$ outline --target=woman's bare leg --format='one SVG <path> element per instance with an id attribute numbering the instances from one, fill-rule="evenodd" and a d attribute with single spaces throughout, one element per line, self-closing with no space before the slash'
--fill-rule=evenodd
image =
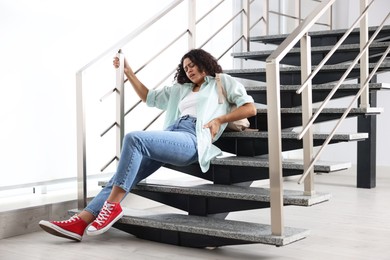
<path id="1" fill-rule="evenodd" d="M 126 194 L 126 191 L 121 188 L 117 186 L 113 186 L 112 190 L 108 198 L 107 197 L 107 201 L 114 203 L 119 203 L 123 199 Z"/>

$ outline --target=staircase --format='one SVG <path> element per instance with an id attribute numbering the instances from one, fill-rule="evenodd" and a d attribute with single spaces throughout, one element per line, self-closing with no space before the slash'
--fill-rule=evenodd
<path id="1" fill-rule="evenodd" d="M 165 167 L 199 178 L 199 183 L 179 183 L 141 182 L 134 188 L 133 193 L 177 209 L 171 213 L 164 213 L 126 209 L 124 217 L 117 222 L 114 227 L 144 239 L 181 246 L 196 247 L 213 247 L 242 244 L 260 243 L 278 246 L 283 246 L 305 238 L 309 232 L 302 228 L 284 227 L 283 235 L 273 235 L 272 225 L 225 219 L 230 212 L 270 208 L 270 189 L 255 181 L 270 179 L 268 153 L 269 153 L 266 87 L 266 69 L 248 69 L 228 70 L 224 73 L 251 83 L 246 86 L 247 91 L 254 99 L 258 106 L 257 115 L 249 119 L 251 123 L 251 130 L 242 132 L 225 132 L 215 144 L 223 150 L 234 155 L 213 159 L 208 172 L 202 174 L 198 164 L 181 167 L 166 165 Z M 298 139 L 298 134 L 290 129 L 302 126 L 302 111 L 301 96 L 295 93 L 301 83 L 300 48 L 296 46 L 280 62 L 285 65 L 280 69 L 281 111 L 281 131 L 282 151 L 286 152 L 303 148 L 303 141 Z M 350 61 L 354 59 L 360 50 L 358 30 L 354 30 L 336 53 L 313 79 L 312 94 L 314 102 L 323 101 L 347 68 Z M 344 34 L 345 30 L 310 32 L 312 39 L 313 66 L 318 64 L 339 38 Z M 330 200 L 330 194 L 319 192 L 308 195 L 301 190 L 283 190 L 283 206 L 308 207 Z M 358 132 L 336 133 L 331 140 L 330 144 L 345 142 L 375 142 L 371 121 L 364 121 Z M 385 26 L 370 47 L 370 70 L 374 68 L 375 64 L 390 44 L 390 26 Z M 314 166 L 314 172 L 328 173 L 348 169 L 352 165 L 348 162 L 335 162 L 317 161 Z M 282 161 L 283 177 L 302 175 L 305 169 L 303 160 L 284 160 Z M 382 109 L 374 107 L 366 108 L 352 108 L 348 116 L 366 120 L 382 113 Z M 314 123 L 328 122 L 340 118 L 347 108 L 325 108 Z M 271 51 L 257 51 L 233 54 L 235 59 L 248 59 L 265 62 Z M 333 99 L 356 95 L 360 88 L 360 83 L 342 84 Z M 280 45 L 288 35 L 250 37 L 252 43 Z M 330 133 L 313 133 L 313 143 L 315 147 L 322 145 Z M 381 83 L 370 83 L 369 88 L 370 95 L 375 95 L 378 91 L 389 89 L 388 85 Z M 387 57 L 378 68 L 377 73 L 390 72 L 390 61 Z M 347 79 L 357 79 L 360 73 L 358 64 L 352 70 Z M 377 27 L 373 27 L 368 29 L 371 35 Z M 70 210 L 72 214 L 79 210 Z M 369 132 L 359 131 L 363 128 Z M 367 151 L 357 151 L 363 154 Z M 106 182 L 100 182 L 103 187 Z"/>
<path id="2" fill-rule="evenodd" d="M 236 155 L 234 156 L 213 159 L 209 172 L 203 174 L 197 164 L 186 167 L 165 166 L 172 169 L 209 181 L 209 183 L 193 186 L 180 186 L 174 183 L 140 183 L 132 192 L 138 195 L 187 212 L 188 215 L 174 213 L 166 214 L 154 214 L 149 211 L 144 212 L 127 209 L 124 217 L 113 226 L 141 238 L 171 244 L 194 247 L 211 247 L 236 244 L 261 243 L 282 246 L 304 238 L 309 234 L 307 230 L 286 227 L 284 237 L 272 236 L 270 225 L 227 220 L 211 216 L 216 214 L 253 209 L 270 208 L 269 190 L 267 188 L 233 185 L 239 183 L 268 179 L 268 159 L 260 156 L 268 154 L 267 108 L 258 108 L 258 115 L 250 119 L 251 127 L 259 131 L 225 132 L 217 144 L 222 150 Z M 302 126 L 300 100 L 294 90 L 298 89 L 300 68 L 296 66 L 281 71 L 282 93 L 282 129 Z M 265 70 L 258 69 L 224 71 L 235 77 L 259 81 L 260 86 L 248 86 L 247 90 L 259 104 L 266 104 L 266 89 L 260 82 L 265 82 Z M 345 70 L 345 66 L 334 61 L 335 65 L 327 66 L 314 81 L 317 85 L 313 86 L 313 95 L 316 101 L 321 100 L 327 92 L 339 73 Z M 331 195 L 319 192 L 308 197 L 302 191 L 285 190 L 283 202 L 287 206 L 310 206 L 329 200 Z M 297 133 L 290 131 L 282 132 L 283 151 L 302 149 L 302 141 L 297 139 Z M 283 165 L 283 176 L 301 175 L 303 171 L 303 162 L 296 160 L 284 160 Z M 349 168 L 351 163 L 319 162 L 315 166 L 314 171 L 328 173 Z M 367 133 L 341 133 L 334 136 L 331 143 L 362 141 L 369 137 Z M 343 108 L 327 109 L 316 122 L 322 122 L 340 118 Z M 349 116 L 356 117 L 374 116 L 382 112 L 380 108 L 367 110 L 356 107 Z M 250 52 L 234 54 L 236 58 L 252 59 L 265 61 L 267 57 L 266 52 Z M 342 86 L 337 98 L 355 94 L 360 86 L 356 84 L 347 84 Z M 333 34 L 329 32 L 315 34 L 319 45 L 327 42 L 338 34 L 338 30 Z M 389 45 L 390 27 L 386 27 L 385 40 L 374 46 L 375 50 L 380 51 Z M 266 37 L 254 37 L 253 41 L 277 43 L 276 39 L 282 40 L 283 36 L 270 36 Z M 314 146 L 321 145 L 327 136 L 327 133 L 314 133 Z M 387 88 L 386 84 L 374 83 L 369 85 L 371 93 Z M 356 52 L 357 45 L 353 42 L 342 47 L 352 53 Z M 298 58 L 291 55 L 288 60 L 288 64 L 299 65 Z M 384 62 L 380 68 L 380 72 L 390 70 L 390 63 Z M 328 46 L 318 46 L 326 53 Z M 341 54 L 340 63 L 346 61 Z M 351 73 L 350 78 L 356 78 L 355 74 Z M 293 52 L 300 52 L 297 47 Z"/>

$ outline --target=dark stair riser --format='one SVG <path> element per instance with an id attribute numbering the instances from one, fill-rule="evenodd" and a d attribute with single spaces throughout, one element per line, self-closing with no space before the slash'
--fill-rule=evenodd
<path id="1" fill-rule="evenodd" d="M 143 190 L 136 188 L 131 192 L 138 195 L 164 204 L 185 211 L 190 215 L 205 216 L 212 214 L 231 212 L 238 211 L 254 209 L 269 208 L 270 204 L 269 202 L 251 201 L 236 199 L 219 198 L 211 197 L 198 196 L 182 194 L 172 193 L 167 193 Z"/>
<path id="2" fill-rule="evenodd" d="M 281 128 L 284 129 L 289 129 L 289 128 L 302 126 L 302 115 L 299 113 L 281 113 Z M 250 123 L 251 127 L 259 130 L 260 131 L 268 131 L 267 114 L 265 113 L 259 113 L 254 117 L 249 118 Z M 318 123 L 341 119 L 342 113 L 321 113 L 316 119 L 314 123 Z M 349 118 L 359 116 L 367 116 L 363 114 L 359 114 L 351 113 L 346 116 Z"/>
<path id="3" fill-rule="evenodd" d="M 350 48 L 343 47 L 343 49 L 338 49 L 330 58 L 326 63 L 326 65 L 332 65 L 347 62 L 354 60 L 360 51 L 359 46 L 352 44 Z M 385 42 L 381 43 L 375 43 L 370 46 L 369 53 L 369 63 L 376 63 L 384 53 L 388 46 L 389 42 Z M 233 54 L 234 58 L 239 58 L 247 60 L 254 60 L 258 61 L 265 62 L 266 60 L 273 51 L 268 51 L 266 52 L 257 52 L 241 53 Z M 293 49 L 279 62 L 282 64 L 300 66 L 301 64 L 301 54 L 299 49 Z M 326 56 L 333 46 L 330 46 L 327 48 L 324 47 L 320 49 L 312 49 L 311 57 L 311 61 L 312 65 L 319 65 Z"/>
<path id="4" fill-rule="evenodd" d="M 283 108 L 298 107 L 302 105 L 302 96 L 291 91 L 289 92 L 281 92 L 280 96 L 281 100 L 281 107 Z M 327 97 L 331 90 L 314 90 L 313 88 L 312 95 L 312 99 L 313 103 L 321 102 Z M 267 104 L 267 100 L 266 93 L 258 91 L 251 90 L 246 92 L 252 96 L 256 103 Z M 336 99 L 355 95 L 360 90 L 356 89 L 349 89 L 347 90 L 340 90 L 335 93 L 332 97 L 332 99 Z"/>
<path id="5" fill-rule="evenodd" d="M 211 165 L 210 170 L 205 173 L 201 171 L 198 164 L 194 164 L 192 165 L 183 167 L 179 167 L 171 165 L 166 165 L 168 168 L 182 172 L 187 174 L 193 176 L 206 180 L 208 180 L 216 184 L 222 184 L 227 185 L 260 180 L 265 180 L 269 179 L 269 168 L 253 167 L 238 166 L 224 165 Z M 283 169 L 283 177 L 295 176 L 303 174 L 303 170 L 299 169 Z"/>
<path id="6" fill-rule="evenodd" d="M 217 146 L 222 150 L 231 153 L 235 154 L 239 156 L 255 156 L 264 155 L 268 154 L 268 139 L 252 138 L 239 138 L 231 137 L 227 138 L 221 137 L 218 141 L 214 143 Z M 282 151 L 289 151 L 303 148 L 302 140 L 294 139 L 282 139 Z M 326 141 L 322 139 L 314 139 L 313 144 L 315 147 L 320 146 Z M 336 144 L 334 143 L 344 142 L 344 140 L 336 140 L 332 139 L 329 144 Z"/>
<path id="7" fill-rule="evenodd" d="M 157 242 L 179 246 L 198 248 L 215 247 L 234 245 L 238 245 L 251 244 L 256 243 L 248 241 L 210 236 L 177 231 L 166 230 L 162 229 L 126 224 L 119 223 L 115 223 L 113 227 L 133 235 L 139 238 Z"/>

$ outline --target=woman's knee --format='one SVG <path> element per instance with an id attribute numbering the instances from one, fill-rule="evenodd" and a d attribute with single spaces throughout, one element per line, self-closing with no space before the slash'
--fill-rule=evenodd
<path id="1" fill-rule="evenodd" d="M 135 144 L 137 140 L 138 138 L 139 140 L 138 133 L 139 132 L 131 132 L 127 133 L 124 137 L 123 142 L 123 147 L 130 145 L 131 146 Z"/>

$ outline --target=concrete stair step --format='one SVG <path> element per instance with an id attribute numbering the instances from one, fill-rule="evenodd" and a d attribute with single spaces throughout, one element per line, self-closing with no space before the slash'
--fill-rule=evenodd
<path id="1" fill-rule="evenodd" d="M 360 50 L 360 44 L 346 44 L 341 46 L 337 50 L 327 62 L 328 65 L 341 63 L 351 61 L 359 54 Z M 231 55 L 235 58 L 254 60 L 265 62 L 268 57 L 274 50 L 268 50 L 266 51 L 258 51 L 248 52 L 234 53 Z M 370 62 L 374 63 L 378 61 L 389 45 L 389 42 L 373 42 L 370 46 L 369 50 L 369 54 Z M 333 47 L 333 45 L 328 46 L 312 47 L 311 52 L 313 65 L 318 65 L 324 58 Z M 300 58 L 301 52 L 300 48 L 293 48 L 282 60 L 280 63 L 289 65 L 300 66 Z"/>
<path id="2" fill-rule="evenodd" d="M 211 199 L 212 198 L 224 199 L 246 201 L 265 202 L 270 203 L 270 192 L 268 188 L 250 187 L 245 187 L 233 185 L 204 184 L 193 186 L 189 182 L 187 186 L 180 182 L 180 186 L 172 184 L 172 180 L 166 182 L 160 181 L 146 182 L 142 182 L 135 187 L 134 191 L 137 195 L 143 192 L 160 193 L 168 193 L 178 197 L 182 195 L 200 197 Z M 317 192 L 313 195 L 308 196 L 303 194 L 303 191 L 291 190 L 284 190 L 283 201 L 284 205 L 305 206 L 310 206 L 330 200 L 330 194 Z"/>
<path id="3" fill-rule="evenodd" d="M 339 39 L 343 36 L 347 29 L 342 29 L 338 30 L 332 30 L 318 31 L 308 32 L 311 37 L 312 46 L 321 46 L 332 45 L 336 44 Z M 250 41 L 253 42 L 278 45 L 285 40 L 288 34 L 282 34 L 280 35 L 258 36 L 254 37 L 250 37 Z M 377 41 L 386 41 L 390 40 L 390 25 L 386 25 L 388 26 L 384 26 L 376 38 Z M 344 42 L 344 44 L 354 44 L 359 42 L 359 28 L 355 28 L 351 33 Z M 369 35 L 371 36 L 375 31 L 379 27 L 374 26 L 369 28 Z"/>
<path id="4" fill-rule="evenodd" d="M 301 106 L 302 102 L 302 95 L 295 93 L 300 87 L 302 85 L 280 85 L 281 95 L 281 107 L 294 107 Z M 247 93 L 253 97 L 256 103 L 267 104 L 266 91 L 266 86 L 257 84 L 251 84 L 247 82 L 245 86 Z M 312 86 L 312 97 L 313 103 L 322 102 L 328 95 L 335 85 L 334 83 L 330 84 L 316 84 Z M 342 84 L 337 91 L 332 97 L 332 99 L 343 98 L 343 97 L 354 96 L 360 89 L 360 84 Z M 386 90 L 390 90 L 390 84 L 386 83 L 369 83 L 369 90 L 371 93 L 377 91 Z"/>
<path id="5" fill-rule="evenodd" d="M 335 85 L 335 83 L 326 83 L 324 84 L 313 84 L 312 86 L 312 90 L 315 91 L 329 91 L 333 89 Z M 390 84 L 388 83 L 369 83 L 369 86 L 370 90 L 374 91 L 385 90 L 390 90 Z M 255 84 L 257 85 L 246 85 L 245 87 L 247 91 L 258 92 L 266 92 L 267 85 L 261 85 Z M 360 84 L 341 84 L 339 88 L 340 91 L 349 91 L 354 90 L 352 91 L 357 92 L 360 88 Z M 281 92 L 293 92 L 295 93 L 301 86 L 302 85 L 281 85 L 280 88 Z"/>
<path id="6" fill-rule="evenodd" d="M 324 65 L 320 71 L 313 79 L 312 82 L 314 84 L 320 84 L 333 82 L 337 82 L 349 67 L 349 64 L 338 64 L 336 65 Z M 254 68 L 252 69 L 239 69 L 225 70 L 224 72 L 234 77 L 257 81 L 266 82 L 266 68 Z M 280 67 L 280 84 L 289 85 L 296 85 L 301 84 L 301 67 L 297 66 L 292 66 L 288 67 Z M 346 79 L 355 79 L 359 77 L 360 73 L 360 66 L 356 65 L 351 71 Z M 380 66 L 376 73 L 386 72 L 384 71 L 390 71 L 390 61 L 385 60 Z M 375 63 L 369 63 L 369 70 L 371 71 L 376 65 Z M 315 68 L 313 65 L 313 71 Z"/>
<path id="7" fill-rule="evenodd" d="M 205 173 L 202 172 L 198 164 L 194 164 L 183 167 L 184 166 L 165 165 L 165 167 L 197 177 L 201 179 L 207 180 L 217 184 L 231 184 L 252 181 L 269 179 L 269 165 L 268 158 L 261 156 L 252 157 L 240 156 L 226 156 L 212 159 L 210 169 Z M 347 169 L 351 167 L 351 162 L 340 162 L 318 161 L 314 167 L 314 172 L 319 172 L 328 173 Z M 283 159 L 282 163 L 283 173 L 283 177 L 299 175 L 303 173 L 303 160 L 287 159 Z"/>
<path id="8" fill-rule="evenodd" d="M 282 129 L 286 129 L 288 128 L 302 126 L 302 107 L 295 107 L 293 108 L 281 108 L 281 118 Z M 267 109 L 260 106 L 258 106 L 257 110 L 257 114 L 254 118 L 250 118 L 251 126 L 253 128 L 258 129 L 261 131 L 267 131 Z M 315 121 L 317 123 L 328 121 L 336 120 L 340 118 L 346 110 L 346 108 L 325 108 Z M 383 108 L 376 108 L 372 107 L 370 108 L 352 108 L 347 117 L 365 116 L 376 115 L 383 113 Z M 314 114 L 317 109 L 313 109 Z"/>
<path id="9" fill-rule="evenodd" d="M 198 216 L 175 214 L 159 214 L 153 213 L 149 210 L 140 211 L 124 208 L 124 215 L 118 222 L 114 224 L 114 227 L 144 239 L 183 246 L 194 247 L 214 247 L 226 245 L 258 243 L 279 246 L 283 246 L 305 238 L 310 234 L 308 230 L 298 228 L 284 227 L 284 234 L 281 236 L 272 235 L 271 226 L 264 224 L 237 221 Z M 79 210 L 71 210 L 70 214 L 75 214 Z"/>
<path id="10" fill-rule="evenodd" d="M 225 156 L 227 157 L 216 158 L 212 160 L 212 165 L 227 166 L 242 166 L 254 168 L 269 168 L 269 161 L 267 157 L 260 156 L 256 157 L 232 156 Z M 347 169 L 351 167 L 351 162 L 342 162 L 328 161 L 318 160 L 314 166 L 314 171 L 316 172 L 329 173 L 333 172 Z M 299 170 L 303 172 L 304 167 L 303 164 L 303 160 L 299 159 L 282 159 L 282 169 L 292 169 Z"/>
<path id="11" fill-rule="evenodd" d="M 246 131 L 242 132 L 225 132 L 215 144 L 217 146 L 222 150 L 240 156 L 256 156 L 268 154 L 268 132 L 262 131 Z M 282 131 L 282 151 L 289 151 L 303 148 L 302 140 L 298 140 L 299 133 L 291 131 Z M 362 141 L 368 138 L 368 133 L 336 133 L 330 142 L 332 144 L 343 142 Z M 313 146 L 321 146 L 329 135 L 329 133 L 313 133 Z"/>

